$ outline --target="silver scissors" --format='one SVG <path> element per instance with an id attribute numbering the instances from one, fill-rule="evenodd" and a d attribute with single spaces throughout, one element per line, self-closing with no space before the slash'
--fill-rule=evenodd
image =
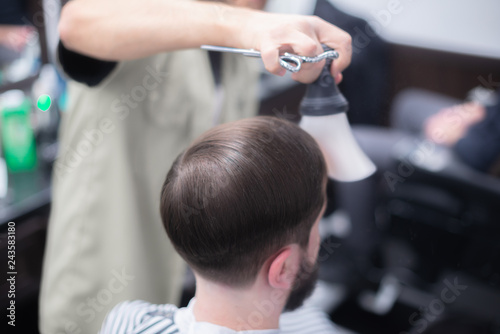
<path id="1" fill-rule="evenodd" d="M 298 72 L 301 68 L 302 63 L 316 63 L 328 58 L 337 59 L 339 56 L 338 52 L 334 50 L 328 50 L 314 57 L 310 57 L 297 55 L 289 53 L 285 53 L 279 57 L 279 62 L 282 67 L 291 72 L 294 73 Z M 210 45 L 202 45 L 201 48 L 202 49 L 210 51 L 225 52 L 241 54 L 246 56 L 253 57 L 261 57 L 261 52 L 251 49 L 243 49 L 227 47 L 216 46 Z"/>

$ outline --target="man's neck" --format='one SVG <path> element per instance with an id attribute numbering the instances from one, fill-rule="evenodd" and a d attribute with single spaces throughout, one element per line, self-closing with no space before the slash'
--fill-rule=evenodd
<path id="1" fill-rule="evenodd" d="M 254 330 L 275 329 L 279 328 L 279 317 L 286 301 L 287 297 L 284 293 L 278 290 L 273 290 L 258 281 L 249 288 L 236 289 L 207 281 L 197 277 L 196 301 L 193 310 L 194 315 L 197 322 L 206 322 L 225 327 L 238 331 L 247 330 Z"/>

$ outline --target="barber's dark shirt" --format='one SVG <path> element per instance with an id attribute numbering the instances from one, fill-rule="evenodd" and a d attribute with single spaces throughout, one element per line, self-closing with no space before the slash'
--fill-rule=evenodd
<path id="1" fill-rule="evenodd" d="M 30 21 L 26 9 L 26 2 L 28 1 L 22 0 L 0 0 L 0 25 L 27 25 Z"/>

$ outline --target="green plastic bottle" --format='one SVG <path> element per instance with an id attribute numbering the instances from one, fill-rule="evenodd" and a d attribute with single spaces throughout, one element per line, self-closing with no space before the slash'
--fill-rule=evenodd
<path id="1" fill-rule="evenodd" d="M 31 171 L 36 168 L 37 162 L 36 148 L 34 135 L 30 120 L 30 113 L 32 105 L 30 101 L 22 91 L 18 90 L 12 90 L 2 94 L 0 97 L 1 123 L 1 131 L 3 151 L 8 170 L 11 172 L 18 172 Z"/>

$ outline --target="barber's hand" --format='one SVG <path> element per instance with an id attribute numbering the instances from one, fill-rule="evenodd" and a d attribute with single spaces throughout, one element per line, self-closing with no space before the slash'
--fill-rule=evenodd
<path id="1" fill-rule="evenodd" d="M 323 52 L 322 43 L 336 50 L 340 57 L 332 62 L 331 73 L 338 84 L 342 79 L 342 71 L 350 64 L 352 55 L 351 36 L 339 28 L 315 16 L 290 15 L 259 12 L 258 17 L 248 21 L 243 30 L 242 38 L 247 39 L 249 43 L 248 48 L 252 48 L 260 51 L 266 70 L 277 75 L 284 75 L 287 71 L 279 65 L 279 55 L 288 52 L 303 56 L 316 56 Z M 305 83 L 311 83 L 317 79 L 325 63 L 323 61 L 318 63 L 303 63 L 300 71 L 292 75 L 292 79 Z"/>
<path id="2" fill-rule="evenodd" d="M 485 115 L 485 107 L 475 102 L 470 102 L 463 104 L 440 110 L 438 113 L 428 118 L 425 124 L 424 129 L 426 137 L 439 144 L 447 146 L 452 146 L 458 142 L 467 132 L 470 127 L 484 119 Z"/>

